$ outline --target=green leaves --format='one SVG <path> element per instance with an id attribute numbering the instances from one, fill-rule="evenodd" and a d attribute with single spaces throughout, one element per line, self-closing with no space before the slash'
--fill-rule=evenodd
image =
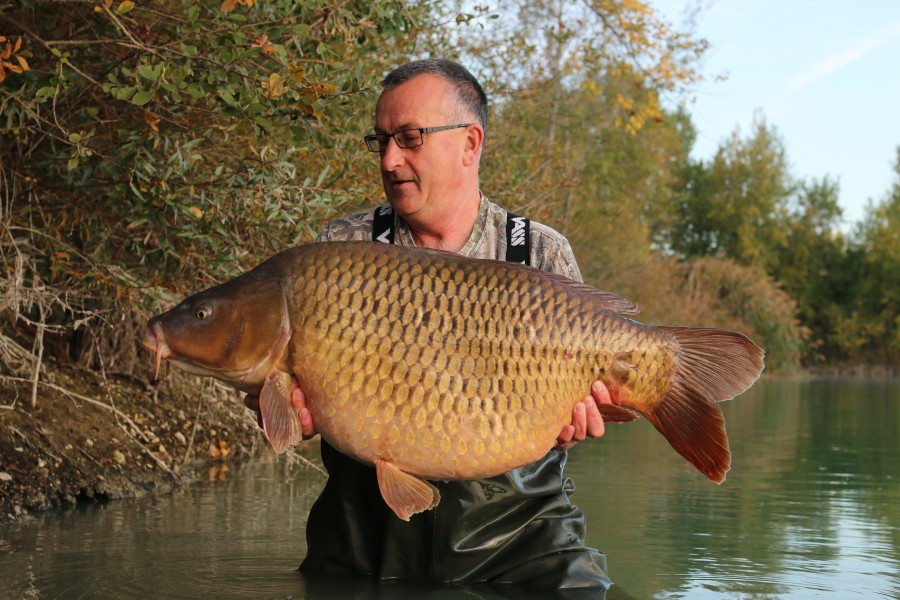
<path id="1" fill-rule="evenodd" d="M 155 93 L 153 90 L 143 90 L 135 92 L 130 100 L 134 105 L 142 106 L 149 102 L 154 97 Z"/>
<path id="2" fill-rule="evenodd" d="M 229 89 L 225 88 L 219 88 L 217 91 L 218 96 L 229 106 L 233 107 L 237 107 L 238 105 L 232 93 Z"/>
<path id="3" fill-rule="evenodd" d="M 9 92 L 16 97 L 4 105 L 0 142 L 8 159 L 25 166 L 9 176 L 22 179 L 14 189 L 35 189 L 41 204 L 15 201 L 18 212 L 3 214 L 18 225 L 52 231 L 94 263 L 115 265 L 115 272 L 129 274 L 119 282 L 82 264 L 84 277 L 56 281 L 91 294 L 132 281 L 179 281 L 185 271 L 214 278 L 235 268 L 234 256 L 264 255 L 302 239 L 306 240 L 351 197 L 364 199 L 378 196 L 380 185 L 368 155 L 360 148 L 359 137 L 371 121 L 373 79 L 405 57 L 413 41 L 396 39 L 397 25 L 417 17 L 420 7 L 399 2 L 333 4 L 310 0 L 299 3 L 243 2 L 226 14 L 219 5 L 186 0 L 143 3 L 116 0 L 63 4 L 40 0 L 4 5 L 0 12 L 14 20 L 33 22 L 27 11 L 39 11 L 35 36 L 56 42 L 40 60 L 28 59 L 42 69 L 28 72 L 28 85 Z M 100 79 L 103 95 L 81 74 Z M 34 252 L 52 255 L 54 240 Z M 52 113 L 37 105 L 53 101 Z M 373 45 L 382 48 L 376 57 L 368 53 Z M 85 24 L 72 31 L 72 21 Z"/>
<path id="4" fill-rule="evenodd" d="M 138 65 L 137 71 L 140 76 L 150 82 L 157 82 L 162 74 L 163 64 L 158 64 L 155 68 L 146 64 Z"/>

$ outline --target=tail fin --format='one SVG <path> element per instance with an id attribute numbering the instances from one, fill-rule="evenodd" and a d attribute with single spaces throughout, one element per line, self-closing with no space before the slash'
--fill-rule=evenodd
<path id="1" fill-rule="evenodd" d="M 722 413 L 717 403 L 734 397 L 749 388 L 762 372 L 764 351 L 745 336 L 739 333 L 718 329 L 702 329 L 671 327 L 662 327 L 677 341 L 676 372 L 672 386 L 664 400 L 645 416 L 666 438 L 676 451 L 714 482 L 721 483 L 730 467 L 731 457 Z"/>

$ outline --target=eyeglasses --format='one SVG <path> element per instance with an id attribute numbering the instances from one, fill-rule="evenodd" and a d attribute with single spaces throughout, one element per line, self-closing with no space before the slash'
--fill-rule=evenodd
<path id="1" fill-rule="evenodd" d="M 391 138 L 396 142 L 398 147 L 407 149 L 421 146 L 424 142 L 424 134 L 467 127 L 472 123 L 467 123 L 463 124 L 458 124 L 434 127 L 407 129 L 390 134 L 382 133 L 364 136 L 365 143 L 370 152 L 381 152 L 385 151 Z"/>

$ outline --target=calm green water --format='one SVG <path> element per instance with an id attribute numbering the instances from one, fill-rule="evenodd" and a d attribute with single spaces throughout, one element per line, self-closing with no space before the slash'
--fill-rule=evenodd
<path id="1" fill-rule="evenodd" d="M 575 499 L 588 515 L 588 543 L 607 552 L 614 586 L 606 598 L 899 598 L 900 586 L 900 380 L 829 380 L 810 382 L 765 381 L 737 400 L 724 405 L 734 459 L 727 481 L 717 487 L 687 466 L 646 422 L 610 426 L 603 440 L 576 446 L 568 470 L 577 483 Z M 374 584 L 364 579 L 307 581 L 294 570 L 305 553 L 304 528 L 308 508 L 324 482 L 317 473 L 277 462 L 261 462 L 231 473 L 227 481 L 196 486 L 167 497 L 76 509 L 0 529 L 0 598 L 502 598 L 494 590 L 408 584 Z"/>

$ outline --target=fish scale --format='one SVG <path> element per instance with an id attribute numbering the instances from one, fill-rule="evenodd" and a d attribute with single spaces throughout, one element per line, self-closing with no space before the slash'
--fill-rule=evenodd
<path id="1" fill-rule="evenodd" d="M 596 335 L 582 325 L 597 311 L 587 302 L 561 294 L 558 280 L 547 278 L 521 281 L 526 271 L 506 270 L 497 274 L 494 262 L 470 261 L 461 266 L 443 256 L 423 255 L 429 259 L 426 268 L 398 253 L 369 259 L 369 250 L 350 246 L 343 260 L 310 258 L 321 267 L 295 281 L 291 320 L 304 325 L 291 340 L 291 354 L 301 361 L 295 369 L 320 432 L 342 451 L 370 462 L 384 450 L 384 424 L 394 419 L 398 406 L 412 405 L 414 426 L 404 431 L 403 440 L 391 448 L 391 458 L 404 472 L 440 479 L 490 476 L 540 458 L 553 444 L 561 428 L 570 421 L 573 405 L 585 396 L 602 367 L 603 345 L 590 342 Z M 358 359 L 359 336 L 381 340 L 365 352 L 366 378 L 348 394 L 345 380 Z M 457 440 L 473 451 L 435 469 L 435 457 L 422 449 L 448 450 L 434 439 Z M 414 289 L 426 314 L 416 326 L 411 318 L 393 319 L 407 307 L 395 299 L 412 298 Z M 478 452 L 484 431 L 490 431 L 490 461 Z M 354 280 L 344 276 L 350 268 L 365 265 Z M 422 367 L 422 377 L 405 377 L 415 365 Z M 325 306 L 319 300 L 327 288 L 333 301 Z M 400 390 L 392 379 L 402 377 L 407 385 Z M 372 287 L 361 284 L 365 279 L 377 281 Z M 315 291 L 309 296 L 309 281 L 315 282 Z M 377 278 L 380 270 L 387 270 L 389 277 Z M 467 402 L 456 401 L 461 393 Z"/>
<path id="2" fill-rule="evenodd" d="M 717 403 L 743 392 L 763 369 L 763 351 L 741 334 L 722 330 L 650 326 L 623 316 L 637 312 L 633 304 L 614 295 L 530 267 L 499 261 L 469 259 L 450 253 L 363 242 L 329 242 L 288 249 L 241 276 L 193 296 L 149 322 L 144 345 L 156 353 L 158 366 L 164 358 L 194 373 L 213 376 L 258 397 L 265 436 L 279 453 L 299 440 L 303 431 L 290 401 L 291 375 L 297 377 L 318 432 L 340 451 L 376 468 L 383 498 L 401 519 L 434 506 L 439 502 L 438 490 L 424 480 L 485 478 L 536 461 L 554 446 L 561 429 L 571 422 L 573 409 L 598 379 L 609 388 L 616 405 L 598 405 L 605 420 L 625 422 L 642 413 L 686 459 L 713 481 L 721 482 L 731 464 L 724 421 Z"/>

